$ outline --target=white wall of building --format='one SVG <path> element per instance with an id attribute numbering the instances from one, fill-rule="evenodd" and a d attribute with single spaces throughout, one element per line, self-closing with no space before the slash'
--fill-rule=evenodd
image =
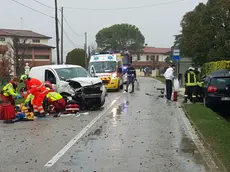
<path id="1" fill-rule="evenodd" d="M 138 60 L 138 56 L 137 54 L 133 54 L 132 57 L 133 57 L 133 61 L 152 61 L 152 57 L 155 57 L 155 61 L 157 61 L 164 62 L 165 60 L 169 55 L 161 54 L 140 54 L 140 58 Z"/>

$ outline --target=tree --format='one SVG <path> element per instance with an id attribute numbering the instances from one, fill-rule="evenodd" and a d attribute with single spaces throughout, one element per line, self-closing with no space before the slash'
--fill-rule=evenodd
<path id="1" fill-rule="evenodd" d="M 16 71 L 16 75 L 18 75 L 18 76 L 24 73 L 25 62 L 24 58 L 25 60 L 25 55 L 27 47 L 28 46 L 27 39 L 22 39 L 21 37 L 21 41 L 19 37 L 14 36 L 12 39 L 12 42 L 7 43 L 10 45 L 11 49 L 11 55 L 13 52 L 13 64 L 15 67 Z"/>
<path id="2" fill-rule="evenodd" d="M 144 46 L 145 40 L 144 36 L 142 34 L 138 28 L 134 25 L 126 24 L 117 24 L 107 28 L 104 28 L 97 33 L 96 36 L 96 42 L 99 48 L 101 48 L 103 51 L 108 50 L 127 50 L 131 52 L 136 51 L 136 52 L 142 50 Z"/>
<path id="3" fill-rule="evenodd" d="M 88 55 L 89 57 L 97 52 L 101 51 L 98 49 L 96 44 L 95 43 L 91 43 L 93 44 L 89 45 L 88 50 Z"/>
<path id="4" fill-rule="evenodd" d="M 5 44 L 6 49 L 5 47 L 5 51 L 1 51 L 0 54 L 0 78 L 1 82 L 0 84 L 2 85 L 8 82 L 9 81 L 11 76 L 10 76 L 12 72 L 11 66 L 13 65 L 11 63 L 12 59 L 12 55 L 8 50 L 7 46 Z"/>
<path id="5" fill-rule="evenodd" d="M 85 63 L 85 51 L 86 50 L 82 49 L 76 48 L 78 49 L 75 49 L 71 51 L 67 54 L 66 60 L 66 64 L 70 64 L 79 65 L 84 67 L 88 66 Z M 88 60 L 87 58 L 87 62 L 88 64 Z"/>
<path id="6" fill-rule="evenodd" d="M 201 65 L 205 63 L 205 62 L 214 61 L 225 59 L 230 59 L 230 18 L 229 9 L 230 7 L 229 0 L 209 0 L 206 5 L 201 3 L 192 11 L 185 14 L 181 22 L 182 30 L 182 35 L 180 41 L 180 47 L 182 55 L 187 57 L 191 57 L 194 63 Z"/>

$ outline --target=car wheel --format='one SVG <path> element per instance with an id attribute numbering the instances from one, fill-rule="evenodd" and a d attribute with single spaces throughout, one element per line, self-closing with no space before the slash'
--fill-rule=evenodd
<path id="1" fill-rule="evenodd" d="M 203 102 L 204 106 L 209 108 L 210 106 L 210 100 L 209 102 L 208 98 L 204 97 L 203 100 Z"/>

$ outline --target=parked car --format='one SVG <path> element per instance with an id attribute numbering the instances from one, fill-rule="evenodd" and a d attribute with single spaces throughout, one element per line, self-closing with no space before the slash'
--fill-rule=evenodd
<path id="1" fill-rule="evenodd" d="M 227 105 L 229 104 L 230 106 L 230 74 L 228 70 L 219 70 L 205 77 L 204 82 L 203 92 L 204 94 L 204 105 L 208 107 L 212 107 L 227 104 Z"/>
<path id="2" fill-rule="evenodd" d="M 81 109 L 90 109 L 93 107 L 100 107 L 104 105 L 105 101 L 106 93 L 107 95 L 106 89 L 102 83 L 101 79 L 96 77 L 92 77 L 83 67 L 76 65 L 47 65 L 43 66 L 33 67 L 30 71 L 29 76 L 36 78 L 42 81 L 42 82 L 49 81 L 52 83 L 54 90 L 58 92 L 65 98 L 71 97 L 71 98 L 79 103 Z"/>

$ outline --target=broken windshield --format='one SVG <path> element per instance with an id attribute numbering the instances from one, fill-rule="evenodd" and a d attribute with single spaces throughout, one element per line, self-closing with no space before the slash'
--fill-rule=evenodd
<path id="1" fill-rule="evenodd" d="M 55 69 L 55 70 L 57 73 L 60 79 L 65 79 L 63 80 L 79 77 L 90 77 L 89 73 L 83 68 L 81 67 L 75 67 L 73 68 L 63 68 Z"/>

